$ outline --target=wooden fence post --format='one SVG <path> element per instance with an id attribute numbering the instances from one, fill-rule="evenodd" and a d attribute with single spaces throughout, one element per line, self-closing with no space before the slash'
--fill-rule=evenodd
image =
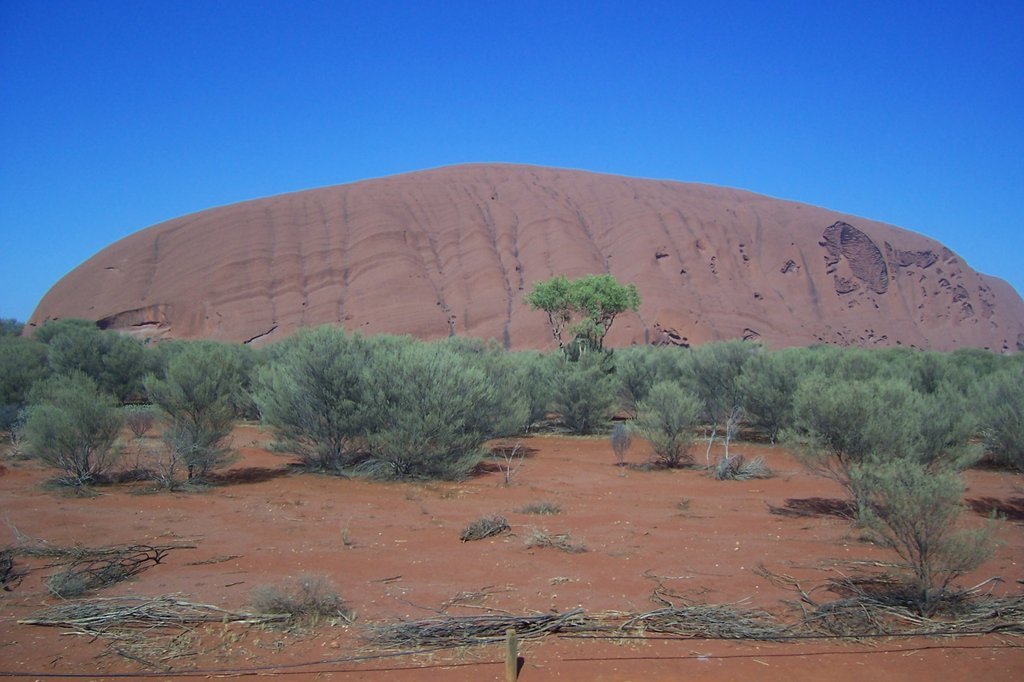
<path id="1" fill-rule="evenodd" d="M 505 632 L 506 638 L 505 682 L 516 682 L 518 677 L 519 664 L 517 638 L 516 632 L 514 628 L 507 628 Z"/>

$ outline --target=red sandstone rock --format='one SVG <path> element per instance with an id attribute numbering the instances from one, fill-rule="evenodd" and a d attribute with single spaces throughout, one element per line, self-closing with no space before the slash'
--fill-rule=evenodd
<path id="1" fill-rule="evenodd" d="M 103 250 L 55 284 L 34 313 L 29 325 L 64 317 L 81 317 L 146 338 L 210 338 L 263 344 L 303 327 L 334 322 L 364 333 L 405 333 L 429 339 L 455 334 L 497 339 L 512 348 L 551 347 L 545 316 L 522 303 L 533 282 L 558 274 L 570 277 L 605 272 L 638 286 L 643 302 L 639 315 L 622 315 L 608 336 L 610 345 L 660 341 L 687 345 L 738 337 L 755 338 L 773 347 L 821 342 L 867 346 L 911 346 L 946 350 L 966 346 L 1015 351 L 1024 344 L 1024 301 L 1007 283 L 975 272 L 950 251 L 931 239 L 885 224 L 732 189 L 514 165 L 464 165 L 271 197 L 203 211 L 144 229 Z"/>

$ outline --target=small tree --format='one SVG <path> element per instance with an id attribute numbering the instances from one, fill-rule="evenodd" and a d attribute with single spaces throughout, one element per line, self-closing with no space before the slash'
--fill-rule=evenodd
<path id="1" fill-rule="evenodd" d="M 163 411 L 169 429 L 177 433 L 176 442 L 187 444 L 181 453 L 187 468 L 189 482 L 201 481 L 214 469 L 227 464 L 234 454 L 227 442 L 235 417 L 231 400 L 241 381 L 241 369 L 238 356 L 226 345 L 213 342 L 192 342 L 170 360 L 167 366 L 164 379 L 148 376 L 145 383 L 150 400 Z"/>
<path id="2" fill-rule="evenodd" d="M 959 476 L 951 471 L 936 472 L 904 457 L 887 462 L 855 466 L 851 472 L 856 487 L 863 492 L 868 503 L 860 507 L 860 521 L 877 535 L 878 539 L 896 553 L 908 575 L 908 599 L 920 614 L 930 616 L 948 593 L 949 586 L 956 578 L 978 567 L 992 555 L 993 543 L 988 529 L 972 530 L 957 528 L 962 509 L 963 484 Z"/>
<path id="3" fill-rule="evenodd" d="M 694 441 L 693 429 L 698 421 L 702 406 L 699 400 L 673 382 L 659 382 L 652 387 L 646 400 L 640 403 L 635 424 L 639 434 L 650 442 L 656 456 L 656 462 L 661 466 L 671 468 L 693 464 L 690 449 Z"/>
<path id="4" fill-rule="evenodd" d="M 64 482 L 77 486 L 90 484 L 107 472 L 116 462 L 118 453 L 114 446 L 122 425 L 122 418 L 113 398 L 100 392 L 92 379 L 80 372 L 51 378 L 33 389 L 30 398 L 32 403 L 21 433 L 24 450 L 47 464 L 62 471 Z"/>
<path id="5" fill-rule="evenodd" d="M 590 275 L 571 281 L 560 275 L 546 281 L 535 283 L 533 289 L 526 297 L 526 301 L 534 310 L 544 310 L 547 314 L 553 336 L 561 349 L 567 349 L 562 333 L 567 330 L 573 334 L 577 340 L 591 349 L 602 350 L 605 336 L 618 315 L 629 310 L 639 310 L 640 297 L 634 284 L 620 285 L 611 274 Z"/>

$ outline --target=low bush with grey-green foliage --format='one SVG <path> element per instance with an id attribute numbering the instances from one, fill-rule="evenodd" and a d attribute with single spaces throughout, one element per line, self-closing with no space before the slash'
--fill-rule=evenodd
<path id="1" fill-rule="evenodd" d="M 280 450 L 296 453 L 308 469 L 338 473 L 358 462 L 366 454 L 368 434 L 377 429 L 378 421 L 372 411 L 379 400 L 374 397 L 373 362 L 376 351 L 370 341 L 358 335 L 349 335 L 342 328 L 324 326 L 302 331 L 274 347 L 274 357 L 257 372 L 254 397 L 264 422 L 274 429 Z"/>
<path id="2" fill-rule="evenodd" d="M 27 406 L 29 393 L 34 385 L 49 375 L 45 346 L 33 340 L 16 336 L 0 335 L 0 431 L 10 431 L 18 421 L 21 413 Z"/>
<path id="3" fill-rule="evenodd" d="M 622 408 L 635 414 L 638 404 L 645 399 L 652 386 L 660 381 L 674 381 L 681 384 L 692 381 L 691 354 L 689 350 L 672 346 L 659 346 L 637 345 L 615 351 L 614 358 L 616 374 L 621 386 Z"/>
<path id="4" fill-rule="evenodd" d="M 962 511 L 963 482 L 954 471 L 936 471 L 910 459 L 898 458 L 888 461 L 854 465 L 851 474 L 854 486 L 861 491 L 866 503 L 859 508 L 859 521 L 874 534 L 876 540 L 893 551 L 905 573 L 904 600 L 921 615 L 930 616 L 941 602 L 948 597 L 954 580 L 978 567 L 991 556 L 994 546 L 989 528 L 961 528 L 959 521 Z"/>
<path id="5" fill-rule="evenodd" d="M 973 403 L 979 430 L 983 438 L 986 453 L 994 460 L 1024 470 L 1024 362 L 1017 361 L 1015 365 L 1009 365 L 990 374 L 978 383 L 973 390 Z"/>
<path id="6" fill-rule="evenodd" d="M 286 615 L 286 625 L 315 626 L 325 620 L 336 620 L 350 623 L 355 615 L 349 610 L 331 582 L 326 576 L 309 574 L 303 574 L 292 580 L 276 585 L 262 585 L 253 589 L 249 600 L 252 607 L 257 611 L 263 614 Z"/>
<path id="7" fill-rule="evenodd" d="M 609 355 L 603 352 L 583 353 L 577 361 L 560 360 L 556 362 L 553 377 L 553 410 L 559 414 L 564 425 L 572 432 L 580 435 L 605 431 L 618 406 L 619 396 L 619 385 Z"/>
<path id="8" fill-rule="evenodd" d="M 980 452 L 969 443 L 973 430 L 966 400 L 951 389 L 939 387 L 933 395 L 923 395 L 916 392 L 905 382 L 895 378 L 839 381 L 817 373 L 801 381 L 794 398 L 794 412 L 798 432 L 796 454 L 801 461 L 812 470 L 832 478 L 848 489 L 861 508 L 866 500 L 864 491 L 858 489 L 858 479 L 851 474 L 856 467 L 871 467 L 897 460 L 909 461 L 927 471 L 938 473 L 959 471 L 976 462 Z"/>
<path id="9" fill-rule="evenodd" d="M 646 399 L 639 404 L 634 427 L 639 435 L 649 442 L 654 453 L 655 465 L 670 468 L 693 465 L 693 458 L 690 451 L 694 441 L 694 429 L 698 423 L 703 406 L 698 398 L 670 380 L 654 384 Z"/>
<path id="10" fill-rule="evenodd" d="M 114 395 L 121 403 L 144 396 L 142 381 L 148 369 L 148 359 L 145 349 L 137 339 L 111 331 L 100 330 L 93 321 L 78 319 L 63 319 L 45 323 L 35 331 L 33 338 L 46 347 L 48 369 L 54 374 L 65 374 L 75 371 L 79 371 L 89 376 L 103 392 Z"/>
<path id="11" fill-rule="evenodd" d="M 66 375 L 58 375 L 36 385 L 29 394 L 30 403 L 20 432 L 21 446 L 25 452 L 61 472 L 60 480 L 68 485 L 81 486 L 100 481 L 116 464 L 119 452 L 115 444 L 124 421 L 113 397 L 101 392 L 91 378 L 79 371 Z"/>
<path id="12" fill-rule="evenodd" d="M 167 441 L 168 447 L 176 449 L 175 455 L 184 465 L 189 482 L 201 482 L 214 470 L 228 464 L 235 456 L 228 440 L 235 420 L 233 399 L 242 383 L 242 364 L 237 350 L 230 345 L 209 341 L 195 341 L 188 344 L 168 362 L 163 379 L 151 374 L 144 382 L 150 401 L 161 409 L 167 434 L 173 434 L 173 441 Z"/>
<path id="13" fill-rule="evenodd" d="M 616 463 L 621 466 L 625 464 L 625 455 L 632 443 L 632 435 L 629 427 L 622 423 L 618 423 L 612 429 L 609 439 L 616 459 Z"/>
<path id="14" fill-rule="evenodd" d="M 485 371 L 464 361 L 457 352 L 438 344 L 429 344 L 410 340 L 393 351 L 375 357 L 373 375 L 376 403 L 371 406 L 377 425 L 368 438 L 368 458 L 359 464 L 358 469 L 375 477 L 459 479 L 465 477 L 484 458 L 484 442 L 507 428 L 506 414 L 513 409 L 518 396 L 492 384 Z"/>
<path id="15" fill-rule="evenodd" d="M 793 399 L 805 362 L 806 353 L 802 350 L 787 349 L 782 351 L 757 353 L 748 358 L 736 380 L 742 406 L 751 424 L 763 430 L 773 444 L 779 434 L 793 425 Z"/>
<path id="16" fill-rule="evenodd" d="M 273 427 L 282 445 L 300 456 L 307 467 L 335 473 L 351 473 L 383 478 L 428 478 L 457 479 L 465 476 L 483 459 L 485 440 L 526 430 L 529 418 L 524 372 L 499 349 L 477 342 L 424 343 L 411 338 L 382 336 L 367 339 L 330 326 L 302 332 L 280 346 L 272 360 L 257 373 L 255 399 L 266 423 Z"/>

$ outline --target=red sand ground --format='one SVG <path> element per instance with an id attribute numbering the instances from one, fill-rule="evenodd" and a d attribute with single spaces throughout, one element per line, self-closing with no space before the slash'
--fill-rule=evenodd
<path id="1" fill-rule="evenodd" d="M 162 564 L 100 594 L 104 596 L 181 594 L 188 600 L 244 609 L 252 588 L 307 573 L 328 574 L 357 615 L 356 625 L 299 635 L 238 626 L 212 626 L 196 641 L 201 654 L 177 661 L 181 670 L 262 669 L 295 680 L 503 680 L 501 645 L 361 661 L 345 660 L 365 654 L 362 626 L 378 621 L 487 613 L 487 608 L 523 613 L 584 608 L 589 612 L 654 610 L 651 594 L 658 577 L 667 588 L 711 604 L 740 601 L 784 615 L 790 594 L 753 573 L 758 563 L 813 584 L 848 568 L 829 560 L 886 560 L 889 554 L 863 541 L 847 521 L 827 516 L 793 518 L 769 514 L 768 507 L 792 498 L 841 498 L 841 490 L 831 482 L 808 475 L 784 449 L 740 443 L 733 451 L 765 457 L 777 476 L 763 481 L 718 482 L 695 470 L 647 472 L 618 468 L 606 439 L 539 437 L 523 439 L 531 451 L 509 487 L 498 470 L 458 483 L 382 483 L 291 473 L 288 458 L 266 452 L 268 432 L 242 425 L 234 435 L 242 457 L 231 467 L 231 482 L 201 492 L 140 494 L 141 485 L 105 488 L 94 498 L 79 498 L 40 486 L 51 474 L 33 462 L 8 461 L 0 479 L 4 545 L 15 542 L 14 530 L 58 544 L 191 543 L 198 549 L 173 551 Z M 861 644 L 821 641 L 774 643 L 691 640 L 617 642 L 553 637 L 521 643 L 525 663 L 520 680 L 833 679 L 1024 679 L 1024 641 L 1009 635 L 983 637 L 887 639 Z M 57 601 L 42 586 L 47 571 L 38 571 L 0 598 L 0 673 L 16 672 L 28 680 L 76 672 L 98 681 L 139 666 L 107 652 L 103 643 L 49 628 L 18 625 L 15 621 Z M 1001 545 L 993 559 L 961 582 L 970 586 L 997 574 L 1006 580 L 999 589 L 1016 594 L 1024 577 L 1021 477 L 1006 472 L 970 471 L 967 499 L 994 499 L 1009 515 L 995 524 Z M 583 540 L 589 551 L 579 554 L 525 547 L 524 539 L 534 526 Z M 495 512 L 508 517 L 512 534 L 463 544 L 458 535 L 472 521 Z M 525 503 L 552 500 L 563 509 L 557 516 L 536 516 L 517 512 Z M 462 593 L 480 593 L 467 606 L 451 605 Z M 636 463 L 646 456 L 641 442 L 627 456 Z M 678 509 L 681 498 L 689 499 L 688 511 Z"/>

